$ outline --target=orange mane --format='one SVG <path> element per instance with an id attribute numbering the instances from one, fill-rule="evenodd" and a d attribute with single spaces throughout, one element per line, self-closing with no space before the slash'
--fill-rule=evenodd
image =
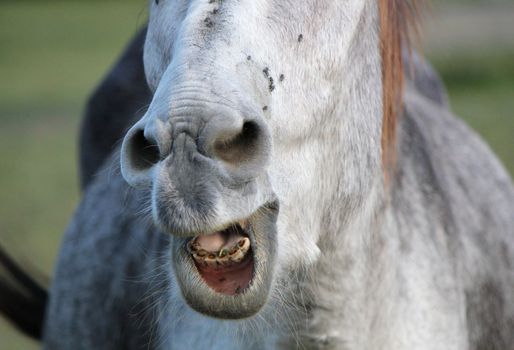
<path id="1" fill-rule="evenodd" d="M 382 138 L 382 159 L 386 180 L 392 168 L 393 170 L 396 159 L 396 127 L 397 119 L 402 108 L 402 98 L 404 79 L 404 61 L 402 55 L 402 47 L 410 47 L 411 43 L 411 34 L 417 34 L 417 28 L 420 6 L 420 0 L 379 0 L 380 26 L 380 47 L 382 59 L 383 101 L 383 115 Z"/>

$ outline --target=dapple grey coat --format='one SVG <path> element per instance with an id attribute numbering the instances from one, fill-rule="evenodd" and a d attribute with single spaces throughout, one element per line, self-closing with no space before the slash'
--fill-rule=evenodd
<path id="1" fill-rule="evenodd" d="M 368 349 L 380 349 L 382 344 L 400 344 L 406 332 L 419 338 L 419 349 L 442 349 L 511 350 L 514 344 L 514 191 L 511 179 L 486 145 L 466 126 L 449 112 L 444 90 L 432 69 L 416 59 L 416 79 L 409 79 L 405 95 L 405 112 L 399 123 L 397 175 L 393 178 L 389 207 L 396 229 L 369 242 L 366 258 L 375 269 L 366 276 L 366 289 L 358 290 L 359 300 L 368 306 L 361 308 L 362 316 L 381 305 L 390 305 L 391 312 L 409 318 L 402 328 L 391 327 L 396 315 L 370 312 L 376 332 L 368 334 Z M 345 290 L 337 290 L 335 280 L 355 262 L 333 258 L 329 264 L 321 262 L 302 274 L 291 274 L 290 289 L 304 295 L 274 305 L 280 317 L 269 317 L 270 312 L 251 321 L 215 321 L 196 314 L 181 300 L 170 300 L 170 291 L 175 290 L 169 258 L 169 236 L 160 233 L 140 215 L 149 199 L 126 185 L 117 168 L 118 156 L 115 150 L 91 181 L 64 238 L 50 295 L 44 339 L 44 349 L 203 349 L 268 348 L 350 349 L 351 330 L 342 326 L 336 303 L 346 304 Z M 391 293 L 378 283 L 380 275 L 388 275 L 395 285 Z M 431 334 L 443 334 L 446 344 L 438 344 L 439 338 L 430 339 Z M 326 256 L 336 257 L 326 245 Z M 125 128 L 129 121 L 120 121 Z"/>

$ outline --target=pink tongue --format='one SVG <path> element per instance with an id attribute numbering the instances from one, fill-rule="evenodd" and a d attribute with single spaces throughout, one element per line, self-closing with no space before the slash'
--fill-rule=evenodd
<path id="1" fill-rule="evenodd" d="M 200 246 L 201 248 L 210 252 L 216 252 L 222 249 L 223 245 L 224 245 L 226 240 L 225 235 L 224 236 L 221 232 L 217 232 L 212 234 L 199 236 L 196 240 L 196 241 Z"/>
<path id="2" fill-rule="evenodd" d="M 213 253 L 219 252 L 222 248 L 227 247 L 231 247 L 237 243 L 239 239 L 244 237 L 240 235 L 231 230 L 230 229 L 230 234 L 227 229 L 226 231 L 216 232 L 212 234 L 208 235 L 201 235 L 196 238 L 196 242 L 200 247 L 200 248 Z"/>

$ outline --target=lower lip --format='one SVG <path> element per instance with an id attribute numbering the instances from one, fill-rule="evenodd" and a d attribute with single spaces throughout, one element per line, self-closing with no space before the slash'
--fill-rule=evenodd
<path id="1" fill-rule="evenodd" d="M 224 295 L 233 296 L 243 293 L 250 285 L 253 279 L 254 273 L 254 258 L 253 251 L 250 250 L 244 260 L 235 266 L 224 268 L 223 267 L 215 268 L 200 266 L 195 262 L 194 262 L 198 272 L 207 285 L 216 292 Z"/>

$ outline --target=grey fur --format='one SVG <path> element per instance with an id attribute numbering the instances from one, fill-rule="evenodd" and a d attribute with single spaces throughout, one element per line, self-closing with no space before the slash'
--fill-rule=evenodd
<path id="1" fill-rule="evenodd" d="M 77 213 L 64 238 L 51 294 L 51 299 L 47 312 L 44 336 L 44 349 L 131 349 L 156 348 L 158 342 L 154 329 L 157 313 L 152 307 L 168 286 L 167 273 L 169 236 L 160 235 L 137 215 L 140 210 L 138 194 L 128 188 L 120 176 L 104 169 L 87 189 Z"/>
<path id="2" fill-rule="evenodd" d="M 400 155 L 392 204 L 399 216 L 397 220 L 407 228 L 399 232 L 399 246 L 403 256 L 417 256 L 416 249 L 433 249 L 456 278 L 456 292 L 461 293 L 465 327 L 468 331 L 469 346 L 465 349 L 476 350 L 494 349 L 508 350 L 513 342 L 513 249 L 512 212 L 514 195 L 511 180 L 487 148 L 476 135 L 446 111 L 420 95 L 409 86 L 406 113 L 400 123 Z M 163 338 L 160 329 L 168 318 L 165 299 L 167 290 L 174 288 L 170 274 L 168 236 L 157 233 L 149 223 L 139 220 L 140 202 L 137 193 L 127 187 L 119 174 L 110 172 L 108 166 L 86 192 L 72 224 L 66 234 L 53 283 L 45 333 L 45 349 L 157 349 Z M 299 341 L 307 348 L 340 348 L 336 340 L 304 335 Z M 309 311 L 325 308 L 304 290 L 306 304 L 297 306 Z M 408 228 L 407 221 L 426 227 L 426 234 L 416 239 Z M 469 246 L 480 253 L 478 262 L 465 256 Z M 439 238 L 433 225 L 444 224 L 444 236 Z M 399 297 L 408 301 L 411 297 L 400 289 Z M 442 284 L 438 292 L 447 295 L 447 288 Z M 405 283 L 406 276 L 397 276 L 399 284 Z M 184 308 L 177 305 L 177 318 Z M 291 342 L 285 341 L 285 348 L 291 348 Z"/>
<path id="3" fill-rule="evenodd" d="M 470 349 L 509 349 L 514 343 L 514 272 L 512 268 L 514 233 L 514 191 L 510 177 L 482 140 L 461 121 L 455 118 L 444 109 L 436 108 L 429 102 L 409 93 L 406 118 L 402 123 L 400 147 L 401 162 L 413 170 L 410 175 L 399 174 L 396 178 L 399 189 L 398 194 L 403 193 L 403 198 L 397 197 L 393 204 L 398 207 L 397 212 L 409 215 L 412 220 L 421 213 L 426 217 L 418 219 L 427 226 L 427 238 L 434 240 L 428 243 L 436 249 L 447 252 L 446 270 L 453 271 L 456 286 L 463 299 Z M 412 240 L 408 231 L 404 240 L 407 253 L 412 255 Z M 412 198 L 406 198 L 411 191 L 423 193 L 422 200 L 415 204 Z M 442 225 L 445 237 L 438 237 L 433 234 L 437 229 L 435 225 Z"/>

